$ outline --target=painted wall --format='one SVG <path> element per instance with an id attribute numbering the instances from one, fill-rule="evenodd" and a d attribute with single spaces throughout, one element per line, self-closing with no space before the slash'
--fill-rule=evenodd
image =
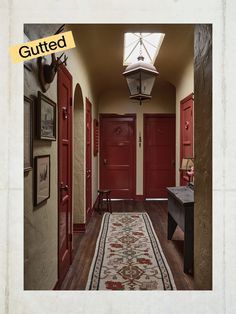
<path id="1" fill-rule="evenodd" d="M 143 142 L 143 116 L 144 113 L 175 113 L 175 90 L 174 86 L 169 83 L 157 81 L 154 86 L 152 94 L 152 100 L 145 102 L 144 101 L 140 107 L 139 103 L 129 99 L 129 94 L 128 87 L 124 90 L 110 90 L 103 93 L 100 97 L 98 102 L 99 104 L 99 113 L 117 113 L 115 114 L 136 113 L 136 157 L 136 195 L 143 195 L 143 144 L 139 149 L 138 140 L 140 134 Z"/>
<path id="2" fill-rule="evenodd" d="M 180 166 L 180 101 L 190 94 L 194 91 L 194 76 L 193 55 L 193 49 L 189 51 L 189 56 L 186 60 L 185 64 L 179 74 L 179 77 L 176 82 L 176 185 L 180 185 L 180 174 L 179 170 Z"/>
<path id="3" fill-rule="evenodd" d="M 33 143 L 33 156 L 50 154 L 51 162 L 50 197 L 45 203 L 36 207 L 33 206 L 33 196 L 34 186 L 33 181 L 34 177 L 32 171 L 28 172 L 24 178 L 24 265 L 24 275 L 25 289 L 52 289 L 57 281 L 57 244 L 58 222 L 57 193 L 57 141 L 49 141 L 37 140 L 35 136 Z M 24 68 L 24 95 L 35 100 L 36 100 L 37 94 L 41 89 L 38 80 L 38 70 L 36 60 L 32 60 L 32 72 Z M 56 77 L 50 88 L 50 89 L 44 94 L 57 103 L 57 82 Z M 36 102 L 34 102 L 34 111 L 36 114 Z M 34 128 L 36 125 L 36 116 L 34 116 Z"/>

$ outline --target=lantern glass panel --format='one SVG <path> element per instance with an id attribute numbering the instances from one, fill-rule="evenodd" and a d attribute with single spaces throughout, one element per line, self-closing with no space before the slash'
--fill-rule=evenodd
<path id="1" fill-rule="evenodd" d="M 141 73 L 141 94 L 150 95 L 153 87 L 156 76 L 152 73 L 148 73 L 143 71 Z"/>
<path id="2" fill-rule="evenodd" d="M 127 76 L 126 77 L 127 82 L 130 92 L 131 96 L 134 95 L 139 94 L 140 92 L 140 74 L 136 72 L 137 73 L 131 74 L 130 74 Z"/>

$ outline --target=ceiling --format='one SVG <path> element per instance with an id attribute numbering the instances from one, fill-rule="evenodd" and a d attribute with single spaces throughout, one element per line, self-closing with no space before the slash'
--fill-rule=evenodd
<path id="1" fill-rule="evenodd" d="M 175 85 L 186 61 L 193 57 L 193 38 L 194 24 L 72 24 L 67 27 L 72 30 L 76 45 L 80 51 L 88 70 L 92 86 L 96 96 L 99 96 L 104 90 L 111 89 L 116 89 L 127 88 L 126 82 L 122 74 L 125 68 L 123 64 L 124 32 L 161 32 L 166 34 L 155 62 L 159 75 L 156 84 L 160 84 L 161 81 L 167 81 Z M 50 36 L 59 28 L 61 24 L 25 24 L 24 31 L 28 38 L 32 40 L 42 37 Z"/>
<path id="2" fill-rule="evenodd" d="M 122 74 L 125 68 L 123 65 L 124 32 L 162 32 L 166 34 L 155 62 L 155 65 L 159 73 L 158 81 L 167 81 L 176 86 L 177 80 L 186 61 L 186 59 L 193 58 L 193 24 L 166 24 L 164 25 L 158 24 L 74 24 L 69 26 L 72 30 L 77 46 L 80 50 L 88 69 L 91 79 L 91 84 L 97 95 L 108 89 L 114 89 L 127 88 L 126 82 Z"/>

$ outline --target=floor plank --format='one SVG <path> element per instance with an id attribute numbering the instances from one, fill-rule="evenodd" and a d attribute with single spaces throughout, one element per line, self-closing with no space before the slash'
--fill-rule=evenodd
<path id="1" fill-rule="evenodd" d="M 112 201 L 112 210 L 115 212 L 135 212 L 146 211 L 149 215 L 165 256 L 173 274 L 177 289 L 180 290 L 194 290 L 194 281 L 193 276 L 185 274 L 183 271 L 183 232 L 177 227 L 172 240 L 167 240 L 167 201 L 147 201 L 139 202 L 129 200 Z M 74 241 L 75 257 L 68 273 L 61 287 L 61 290 L 84 290 L 86 286 L 88 275 L 95 250 L 96 243 L 100 228 L 102 219 L 102 215 L 96 212 L 95 211 L 89 222 L 85 234 L 82 235 L 74 234 Z"/>

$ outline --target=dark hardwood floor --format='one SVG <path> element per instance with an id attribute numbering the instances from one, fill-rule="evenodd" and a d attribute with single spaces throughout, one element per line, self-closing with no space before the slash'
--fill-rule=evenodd
<path id="1" fill-rule="evenodd" d="M 173 240 L 167 240 L 167 201 L 150 201 L 138 202 L 130 200 L 112 201 L 112 208 L 113 212 L 123 212 L 146 211 L 149 215 L 158 238 L 168 263 L 171 269 L 178 290 L 194 290 L 194 283 L 193 276 L 185 274 L 183 271 L 183 232 L 178 227 L 173 237 Z M 80 235 L 76 234 L 74 236 L 74 241 L 75 257 L 68 273 L 61 287 L 61 290 L 85 290 L 87 279 L 94 253 L 97 239 L 100 229 L 102 216 L 95 211 L 88 224 L 85 234 Z"/>

